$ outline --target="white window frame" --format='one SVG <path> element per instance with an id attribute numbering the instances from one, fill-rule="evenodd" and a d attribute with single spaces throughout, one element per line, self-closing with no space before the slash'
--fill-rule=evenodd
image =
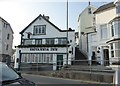
<path id="1" fill-rule="evenodd" d="M 33 35 L 46 35 L 46 25 L 35 25 L 33 29 Z"/>
<path id="2" fill-rule="evenodd" d="M 107 24 L 102 24 L 104 25 L 100 25 L 100 30 L 101 40 L 109 39 L 108 38 L 108 29 L 107 31 L 108 27 Z M 104 31 L 105 29 L 106 31 L 107 32 Z"/>

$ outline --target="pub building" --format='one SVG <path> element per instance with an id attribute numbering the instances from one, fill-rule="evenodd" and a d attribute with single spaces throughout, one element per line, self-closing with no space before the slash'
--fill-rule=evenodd
<path id="1" fill-rule="evenodd" d="M 64 66 L 67 65 L 71 65 L 71 61 L 74 60 L 75 56 L 75 30 L 70 29 L 66 30 L 62 30 L 49 21 L 49 16 L 42 15 L 40 14 L 37 18 L 32 21 L 27 27 L 20 32 L 21 36 L 21 41 L 20 45 L 16 46 L 15 60 L 14 67 L 15 68 L 22 68 L 23 65 L 27 68 L 28 65 L 34 65 L 36 64 L 41 67 L 44 66 L 47 68 L 42 70 L 55 70 L 59 69 Z M 58 66 L 59 65 L 61 66 Z"/>

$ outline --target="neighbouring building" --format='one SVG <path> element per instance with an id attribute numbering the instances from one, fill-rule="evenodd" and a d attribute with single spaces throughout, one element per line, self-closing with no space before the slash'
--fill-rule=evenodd
<path id="1" fill-rule="evenodd" d="M 21 36 L 21 44 L 17 46 L 16 46 L 15 63 L 14 67 L 17 68 L 18 68 L 22 65 L 20 64 L 37 64 L 42 66 L 42 65 L 46 66 L 44 65 L 50 66 L 51 70 L 56 70 L 63 66 L 67 64 L 70 65 L 71 65 L 71 60 L 74 60 L 75 56 L 75 30 L 70 29 L 68 30 L 63 30 L 59 29 L 59 28 L 49 21 L 49 16 L 42 15 L 40 14 L 37 18 L 32 21 L 27 27 L 20 32 Z M 68 39 L 67 36 L 67 32 L 68 34 Z M 60 65 L 62 66 L 59 66 Z"/>
<path id="2" fill-rule="evenodd" d="M 12 55 L 12 51 L 13 37 L 13 31 L 10 25 L 7 21 L 0 17 L 0 61 L 7 62 L 5 63 L 10 64 L 11 59 Z"/>
<path id="3" fill-rule="evenodd" d="M 96 7 L 90 4 L 90 1 L 89 4 L 82 12 L 79 16 L 78 19 L 78 28 L 79 42 L 79 50 L 85 54 L 86 55 L 88 55 L 87 51 L 88 53 L 87 46 L 88 46 L 87 41 L 87 34 L 86 33 L 94 31 L 94 28 L 92 28 L 94 25 L 94 16 L 93 12 L 97 9 Z"/>
<path id="4" fill-rule="evenodd" d="M 95 23 L 96 31 L 92 33 L 89 33 L 88 36 L 89 41 L 88 39 L 89 48 L 88 46 L 89 54 L 89 60 L 91 60 L 94 52 L 97 62 L 98 62 L 102 65 L 105 65 L 120 64 L 120 2 L 118 1 L 114 1 L 116 2 L 112 2 L 101 6 L 94 12 L 95 16 L 95 21 L 96 25 Z"/>

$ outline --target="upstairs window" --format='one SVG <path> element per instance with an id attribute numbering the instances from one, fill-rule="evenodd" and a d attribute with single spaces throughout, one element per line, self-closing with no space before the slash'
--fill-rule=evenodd
<path id="1" fill-rule="evenodd" d="M 114 34 L 118 36 L 119 34 L 120 36 L 120 21 L 116 21 L 115 23 L 114 21 Z"/>
<path id="2" fill-rule="evenodd" d="M 30 33 L 28 33 L 27 36 L 28 39 L 30 39 Z"/>
<path id="3" fill-rule="evenodd" d="M 46 44 L 54 44 L 54 39 L 50 38 L 52 39 L 46 39 Z"/>
<path id="4" fill-rule="evenodd" d="M 36 35 L 45 35 L 46 33 L 46 26 L 44 25 L 38 25 L 34 26 L 33 34 Z"/>
<path id="5" fill-rule="evenodd" d="M 119 14 L 120 12 L 120 6 L 119 4 L 116 8 L 116 13 Z"/>
<path id="6" fill-rule="evenodd" d="M 88 8 L 88 14 L 91 14 L 92 13 L 91 8 Z"/>
<path id="7" fill-rule="evenodd" d="M 9 40 L 10 36 L 10 34 L 7 35 L 7 40 Z"/>
<path id="8" fill-rule="evenodd" d="M 114 35 L 114 27 L 115 26 L 111 25 L 111 30 L 112 38 Z"/>
<path id="9" fill-rule="evenodd" d="M 8 43 L 6 46 L 6 50 L 8 50 L 8 45 L 9 47 Z"/>
<path id="10" fill-rule="evenodd" d="M 7 24 L 3 22 L 3 27 L 6 28 L 7 28 Z"/>
<path id="11" fill-rule="evenodd" d="M 101 32 L 101 39 L 107 39 L 108 38 L 107 25 L 108 24 L 105 24 L 100 26 Z"/>
<path id="12" fill-rule="evenodd" d="M 65 38 L 59 38 L 58 40 L 58 44 L 66 44 L 67 43 L 67 39 Z"/>
<path id="13" fill-rule="evenodd" d="M 42 39 L 36 39 L 35 42 L 36 45 L 38 45 L 42 44 Z"/>

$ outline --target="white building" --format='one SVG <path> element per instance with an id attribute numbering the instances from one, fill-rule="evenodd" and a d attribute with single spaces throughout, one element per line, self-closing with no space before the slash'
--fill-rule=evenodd
<path id="1" fill-rule="evenodd" d="M 1 61 L 9 63 L 12 56 L 12 50 L 13 36 L 13 31 L 10 25 L 7 21 L 0 17 L 0 61 Z"/>
<path id="2" fill-rule="evenodd" d="M 109 3 L 99 7 L 94 13 L 95 15 L 96 25 L 95 23 L 96 28 L 96 32 L 90 33 L 88 34 L 89 40 L 88 39 L 89 49 L 89 60 L 91 60 L 92 54 L 94 52 L 95 52 L 96 58 L 101 65 L 109 65 L 109 63 L 111 64 L 115 64 L 115 63 L 117 64 L 120 60 L 120 15 L 119 17 L 120 11 L 120 7 L 119 3 L 114 2 L 110 2 L 112 3 Z"/>
<path id="3" fill-rule="evenodd" d="M 90 4 L 90 1 L 89 4 L 82 12 L 79 16 L 78 19 L 78 26 L 79 40 L 79 50 L 85 54 L 88 55 L 87 51 L 88 53 L 87 46 L 88 46 L 87 41 L 87 37 L 86 33 L 94 31 L 94 28 L 90 28 L 94 26 L 94 16 L 93 12 L 97 9 L 96 7 Z"/>
<path id="4" fill-rule="evenodd" d="M 57 65 L 61 64 L 59 65 L 63 66 L 67 64 L 71 65 L 71 60 L 75 58 L 75 31 L 70 29 L 67 31 L 67 30 L 63 30 L 59 29 L 59 28 L 49 21 L 49 16 L 45 16 L 40 14 L 37 18 L 32 21 L 27 27 L 20 32 L 21 36 L 21 44 L 16 47 L 16 53 L 15 62 L 15 66 L 13 67 L 17 68 L 19 67 L 19 63 L 18 59 L 20 59 L 21 63 L 29 63 L 33 64 L 37 63 L 38 64 L 42 64 L 44 65 L 49 64 L 53 66 L 52 70 L 54 70 L 59 69 Z M 68 32 L 68 50 L 67 47 L 67 32 Z M 68 62 L 66 61 L 68 58 Z M 67 54 L 68 52 L 68 56 Z"/>

